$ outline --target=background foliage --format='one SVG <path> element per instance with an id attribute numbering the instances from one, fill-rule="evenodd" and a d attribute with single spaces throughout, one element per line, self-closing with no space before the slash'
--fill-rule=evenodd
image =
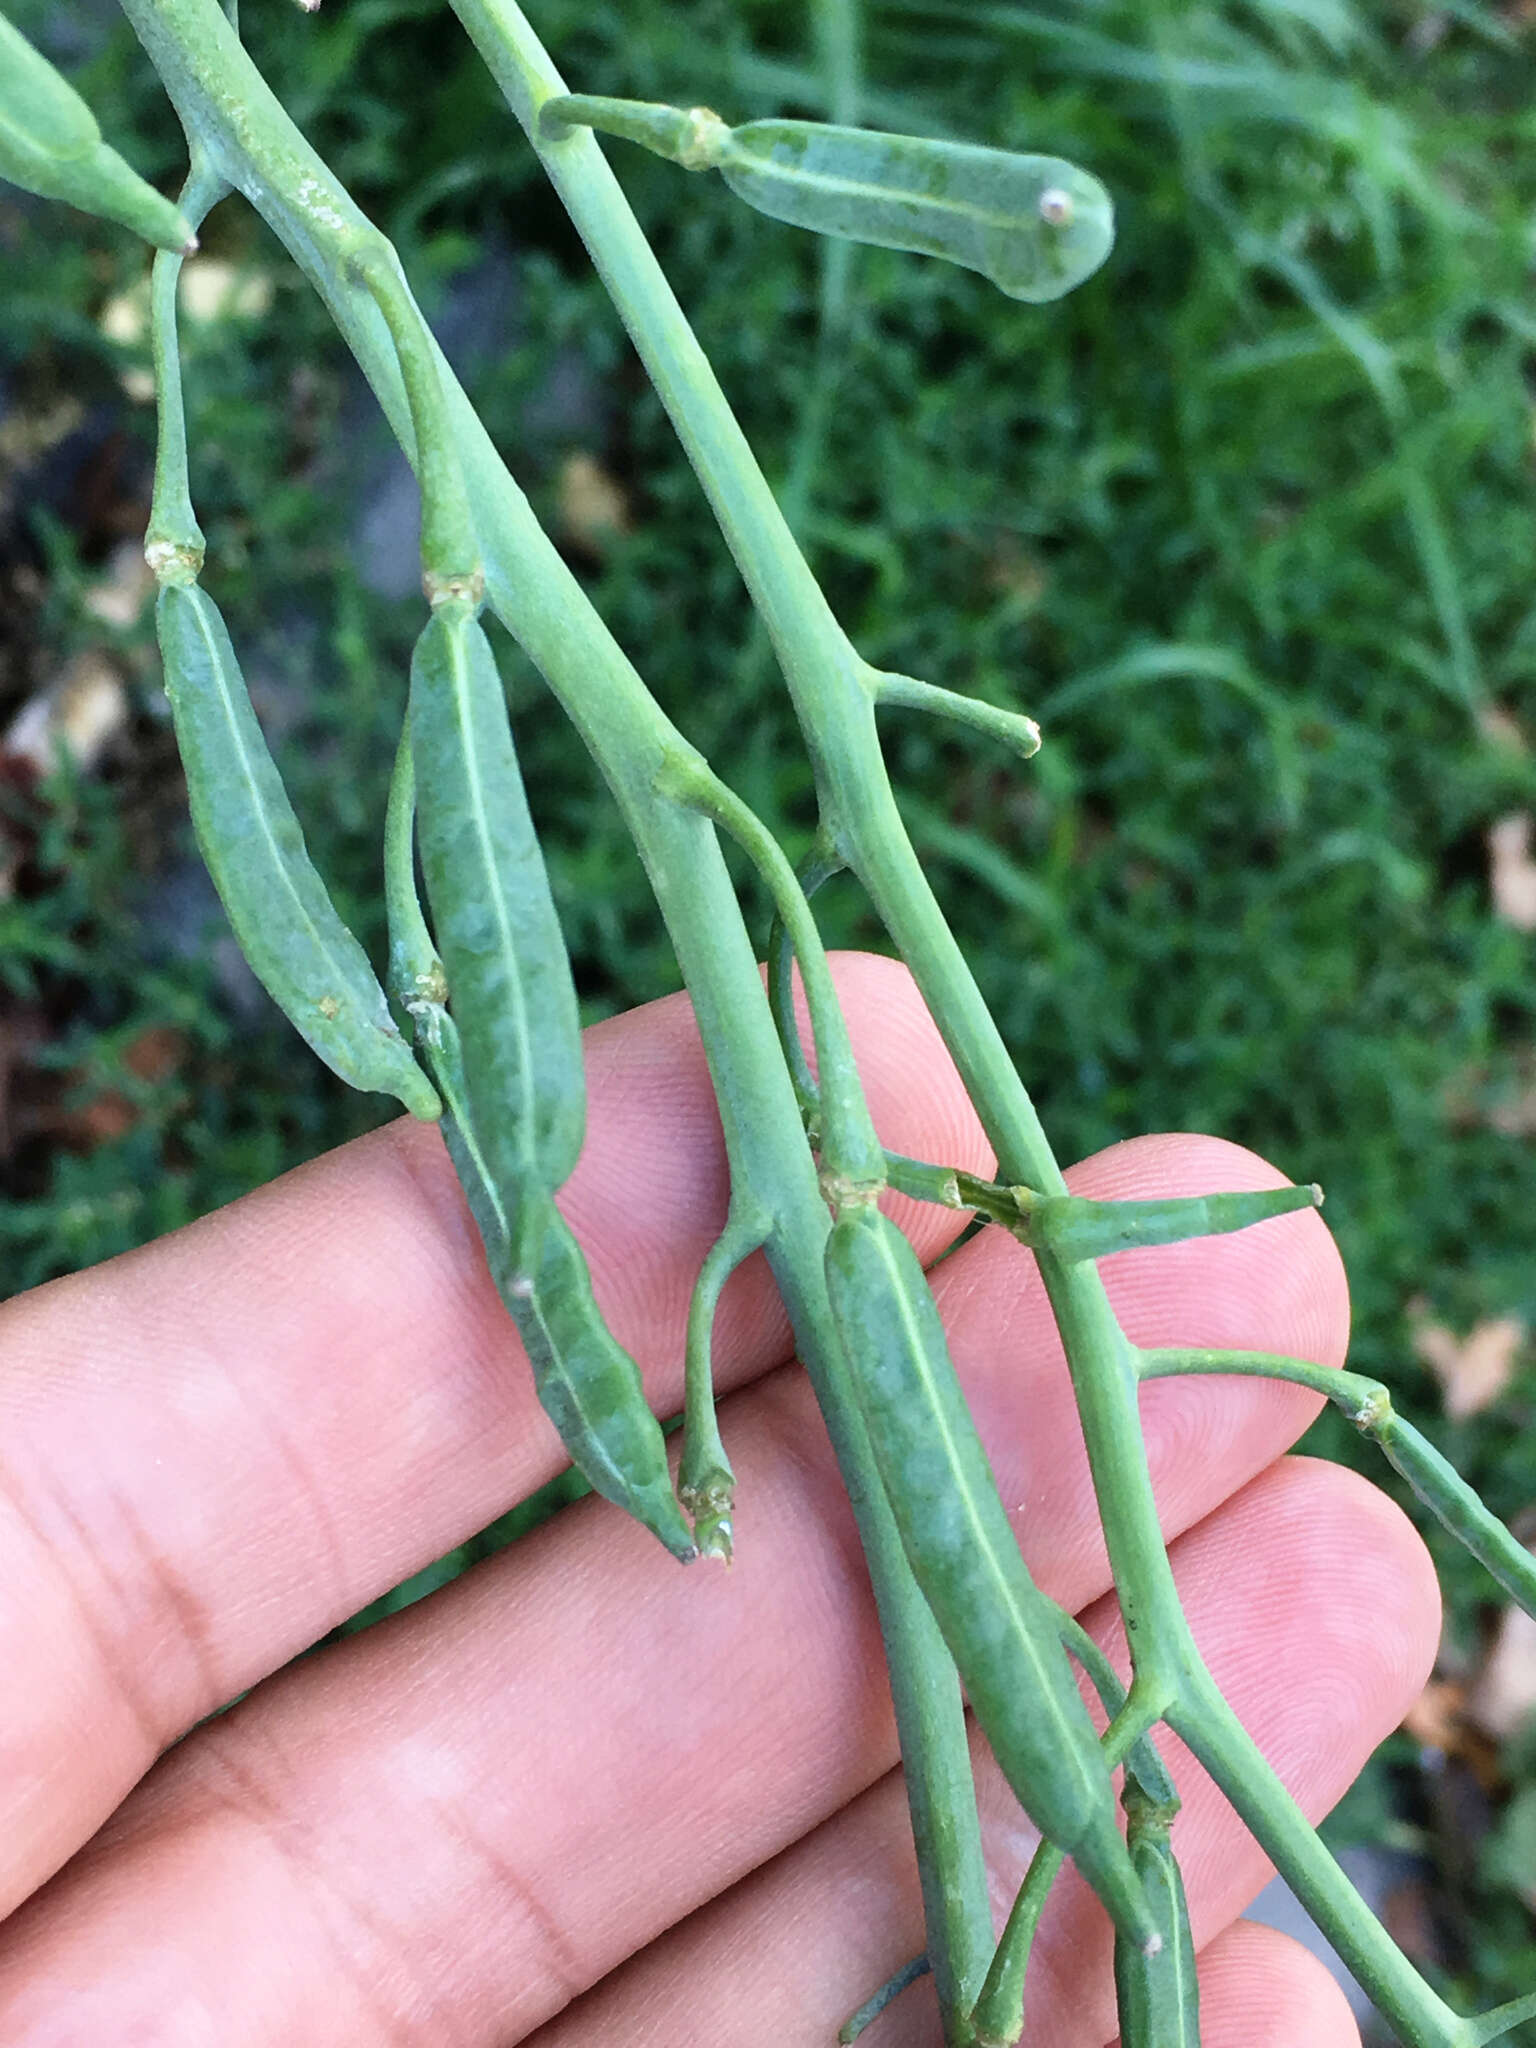
<path id="1" fill-rule="evenodd" d="M 819 247 L 650 158 L 614 149 L 623 179 L 771 476 L 801 468 L 804 536 L 842 617 L 869 658 L 1035 712 L 1048 744 L 1027 772 L 928 722 L 892 723 L 889 743 L 912 828 L 1064 1157 L 1157 1127 L 1220 1131 L 1323 1183 L 1356 1290 L 1355 1363 L 1390 1379 L 1498 1511 L 1520 1524 L 1536 1504 L 1536 1371 L 1516 1340 L 1536 1315 L 1536 982 L 1517 851 L 1500 913 L 1490 886 L 1489 829 L 1536 806 L 1532 512 L 1536 10 L 1290 0 L 1166 7 L 1136 0 L 870 0 L 865 119 L 1078 157 L 1115 193 L 1121 238 L 1108 268 L 1059 306 L 1021 307 L 953 268 L 861 249 L 836 347 L 819 351 Z M 105 1257 L 227 1200 L 383 1115 L 320 1071 L 238 968 L 191 846 L 134 551 L 146 517 L 152 428 L 140 307 L 146 261 L 124 236 L 6 194 L 0 212 L 0 920 L 0 1245 L 15 1288 Z M 248 0 L 242 29 L 287 105 L 401 253 L 488 425 L 667 710 L 797 848 L 811 819 L 810 776 L 725 552 L 580 248 L 470 49 L 436 0 L 343 0 L 309 20 L 278 0 Z M 325 318 L 253 215 L 230 201 L 204 237 L 231 287 L 185 343 L 195 486 L 210 570 L 322 870 L 377 952 L 382 797 L 417 611 L 406 481 Z M 1390 1745 L 1339 1824 L 1431 1851 L 1438 1874 L 1408 1885 L 1397 1931 L 1485 2004 L 1536 1980 L 1536 1745 L 1516 1722 L 1479 1730 L 1474 1709 L 1493 1617 L 1472 1566 L 1449 1552 L 1445 1714 Z M 533 19 L 577 89 L 714 104 L 730 118 L 826 109 L 807 11 L 772 0 L 529 0 Z M 589 1015 L 647 1000 L 676 981 L 639 867 L 588 764 L 526 668 L 512 665 L 520 738 Z M 16 16 L 78 79 L 139 169 L 174 182 L 184 151 L 154 76 L 114 14 L 24 3 Z M 1417 1359 L 1424 1321 L 1507 1333 L 1498 1398 L 1457 1419 Z M 881 943 L 852 893 L 823 896 L 837 941 Z M 49 723 L 74 730 L 85 760 L 45 771 Z"/>

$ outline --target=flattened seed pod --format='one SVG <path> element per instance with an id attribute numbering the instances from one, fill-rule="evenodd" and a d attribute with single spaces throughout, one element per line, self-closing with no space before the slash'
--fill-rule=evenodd
<path id="1" fill-rule="evenodd" d="M 1064 1261 L 1092 1260 L 1136 1247 L 1150 1247 L 1243 1230 L 1270 1218 L 1322 1206 L 1322 1191 L 1316 1184 L 1195 1197 L 1101 1201 L 1071 1196 L 1042 1196 L 1022 1187 L 1011 1190 L 1021 1214 L 1014 1231 L 1030 1246 L 1048 1250 Z"/>
<path id="2" fill-rule="evenodd" d="M 538 1396 L 576 1466 L 598 1492 L 640 1521 L 681 1561 L 690 1562 L 698 1553 L 672 1488 L 662 1429 L 646 1401 L 638 1366 L 608 1330 L 594 1301 L 587 1264 L 570 1228 L 549 1194 L 535 1189 L 522 1198 L 513 1217 L 505 1250 L 488 1247 L 499 1290 L 514 1318 L 531 1363 Z"/>
<path id="3" fill-rule="evenodd" d="M 89 106 L 7 19 L 0 15 L 0 176 L 24 189 L 120 222 L 150 241 L 171 250 L 184 250 L 193 240 L 191 228 L 177 208 L 143 180 L 104 142 Z"/>
<path id="4" fill-rule="evenodd" d="M 1139 1943 L 1156 1934 L 1117 1824 L 1112 1780 L 1059 1638 L 1058 1611 L 1033 1583 L 1012 1531 L 950 1359 L 941 1320 L 916 1255 L 902 1233 L 873 1206 L 844 1209 L 832 1226 L 826 1250 L 826 1274 L 833 1316 L 852 1360 L 855 1392 L 913 1574 L 927 1599 L 1007 1781 L 1042 1833 L 1071 1855 L 1118 1925 Z"/>
<path id="5" fill-rule="evenodd" d="M 1010 297 L 1040 304 L 1061 297 L 1099 268 L 1113 244 L 1113 208 L 1107 191 L 1088 173 L 1063 159 L 794 120 L 762 120 L 729 130 L 712 150 L 712 161 L 731 188 L 752 206 L 780 220 L 830 235 L 940 257 L 980 272 Z"/>
<path id="6" fill-rule="evenodd" d="M 308 855 L 303 835 L 254 714 L 227 630 L 214 602 L 196 586 L 169 584 L 160 589 L 156 615 L 165 676 L 197 840 L 241 948 L 260 981 L 321 1059 L 352 1087 L 395 1095 L 413 1114 L 430 1119 L 441 1113 L 436 1093 L 394 1025 L 384 994 L 359 942 L 343 923 Z"/>
<path id="7" fill-rule="evenodd" d="M 93 114 L 82 98 L 4 16 L 0 14 L 0 147 L 18 147 L 57 158 L 79 157 L 90 153 L 102 137 Z"/>
<path id="8" fill-rule="evenodd" d="M 1168 1820 L 1129 1801 L 1131 1858 L 1163 1937 L 1160 1951 L 1150 1957 L 1122 1936 L 1115 1940 L 1114 1961 L 1121 2048 L 1200 2048 L 1198 1977 L 1184 1886 L 1171 1845 Z"/>
<path id="9" fill-rule="evenodd" d="M 573 1170 L 584 1138 L 585 1100 L 579 1017 L 566 951 L 516 758 L 502 687 L 488 641 L 468 604 L 449 603 L 437 609 L 418 639 L 411 667 L 410 732 L 416 767 L 419 842 L 428 898 L 464 1057 L 469 1105 L 489 1172 L 498 1189 L 559 1187 Z"/>

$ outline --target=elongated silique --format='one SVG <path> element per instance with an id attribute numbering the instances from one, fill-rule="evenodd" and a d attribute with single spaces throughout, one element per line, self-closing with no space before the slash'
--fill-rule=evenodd
<path id="1" fill-rule="evenodd" d="M 1024 1563 L 953 1367 L 940 1317 L 915 1252 L 900 1231 L 872 1205 L 847 1208 L 835 1219 L 825 1253 L 832 1312 L 848 1344 L 860 1347 L 859 1403 L 911 1567 L 938 1623 L 1007 1781 L 1041 1831 L 1071 1855 L 1119 1925 L 1138 1943 L 1154 1932 L 1118 1826 L 1111 1776 L 1061 1642 L 1057 1611 L 1039 1590 Z"/>
<path id="2" fill-rule="evenodd" d="M 360 944 L 342 921 L 307 853 L 299 824 L 257 722 L 227 630 L 213 601 L 194 584 L 165 584 L 157 599 L 157 621 L 164 671 L 197 839 L 242 950 L 265 987 L 320 1058 L 351 1086 L 393 1094 L 416 1115 L 435 1118 L 441 1105 L 391 1017 L 385 995 Z"/>

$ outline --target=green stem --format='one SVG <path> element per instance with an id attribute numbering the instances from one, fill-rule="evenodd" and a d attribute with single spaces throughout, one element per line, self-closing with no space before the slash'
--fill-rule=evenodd
<path id="1" fill-rule="evenodd" d="M 145 545 L 146 559 L 160 581 L 195 581 L 203 564 L 206 544 L 191 501 L 177 314 L 178 285 L 184 257 L 181 251 L 161 250 L 153 261 L 151 283 L 151 345 L 156 389 L 157 437 L 152 505 Z M 195 235 L 211 208 L 229 189 L 195 145 L 190 172 L 177 205 Z"/>
<path id="2" fill-rule="evenodd" d="M 725 1283 L 740 1264 L 764 1244 L 772 1228 L 772 1215 L 746 1191 L 733 1187 L 726 1225 L 704 1260 L 691 1297 L 685 1344 L 685 1393 L 684 1446 L 679 1473 L 679 1500 L 693 1521 L 695 1543 L 701 1555 L 731 1561 L 733 1545 L 732 1516 L 735 1477 L 719 1433 L 712 1371 L 712 1335 L 716 1309 Z"/>
<path id="3" fill-rule="evenodd" d="M 1536 1560 L 1420 1431 L 1396 1413 L 1387 1387 L 1366 1377 L 1305 1361 L 1261 1353 L 1190 1350 L 1150 1350 L 1139 1353 L 1138 1372 L 1143 1379 L 1187 1375 L 1251 1376 L 1291 1381 L 1326 1396 L 1367 1438 L 1372 1439 L 1426 1507 L 1482 1564 L 1518 1605 L 1536 1618 Z"/>
<path id="4" fill-rule="evenodd" d="M 389 993 L 411 1019 L 429 1049 L 437 1045 L 448 992 L 443 967 L 420 905 L 415 872 L 415 770 L 408 725 L 398 744 L 388 796 L 384 842 L 384 884 L 389 943 Z"/>
<path id="5" fill-rule="evenodd" d="M 767 946 L 768 992 L 782 1051 L 792 1079 L 803 1122 L 809 1128 L 813 1122 L 819 1126 L 820 1105 L 818 1085 L 801 1043 L 793 998 L 794 941 L 786 922 L 775 912 Z M 818 841 L 796 871 L 796 881 L 807 904 L 824 883 L 843 870 L 841 860 Z"/>
<path id="6" fill-rule="evenodd" d="M 1483 2048 L 1483 2044 L 1491 2043 L 1500 2039 L 1514 2027 L 1536 2018 L 1536 1994 L 1528 1994 L 1478 2016 L 1469 2023 L 1468 2039 L 1473 2048 Z"/>
<path id="7" fill-rule="evenodd" d="M 873 701 L 879 677 L 850 647 L 797 546 L 710 367 L 591 133 L 577 129 L 555 143 L 540 135 L 539 109 L 566 88 L 514 0 L 456 0 L 456 10 L 530 138 L 602 277 L 693 464 L 773 642 L 805 736 L 829 841 L 859 876 L 933 1013 L 1000 1161 L 1001 1178 L 1062 1194 L 1066 1187 L 1032 1105 L 905 833 L 880 753 Z M 1163 1546 L 1124 1343 L 1097 1276 L 1042 1254 L 1039 1266 L 1066 1344 L 1117 1589 L 1138 1659 L 1150 1658 L 1166 1676 L 1193 1653 Z"/>
<path id="8" fill-rule="evenodd" d="M 822 1142 L 831 1178 L 822 1177 L 829 1198 L 866 1199 L 885 1185 L 884 1156 L 865 1100 L 825 950 L 806 895 L 786 854 L 749 806 L 700 761 L 672 761 L 660 780 L 661 791 L 678 803 L 702 812 L 734 837 L 762 875 L 799 966 L 816 1047 Z"/>
<path id="9" fill-rule="evenodd" d="M 434 347 L 407 288 L 395 254 L 386 244 L 369 240 L 352 260 L 350 267 L 378 305 L 389 330 L 408 400 L 422 503 L 421 550 L 424 589 L 432 605 L 468 598 L 477 603 L 485 586 L 474 522 L 455 448 L 455 437 Z"/>
<path id="10" fill-rule="evenodd" d="M 916 678 L 869 668 L 868 685 L 876 703 L 917 710 L 932 715 L 942 716 L 998 740 L 1027 761 L 1038 751 L 1042 740 L 1038 723 L 1023 714 Z"/>
<path id="11" fill-rule="evenodd" d="M 1466 2022 L 1439 1998 L 1391 1939 L 1323 1843 L 1203 1667 L 1193 1673 L 1165 1717 L 1258 1840 L 1314 1921 L 1405 2044 L 1415 2048 L 1470 2048 L 1476 2037 Z"/>
<path id="12" fill-rule="evenodd" d="M 857 1518 L 885 1642 L 937 1983 L 952 2048 L 969 2040 L 962 2019 L 986 1970 L 990 1915 L 961 1693 L 948 1652 L 911 1576 L 852 1393 L 826 1297 L 822 1258 L 829 1222 L 755 961 L 719 847 L 708 822 L 658 798 L 655 778 L 669 757 L 690 750 L 659 710 L 532 513 L 444 360 L 434 348 L 484 557 L 490 600 L 558 696 L 609 783 L 646 865 L 690 992 L 719 1107 L 733 1183 L 749 1185 L 775 1215 L 767 1250 Z M 409 455 L 415 447 L 395 346 L 375 304 L 348 286 L 343 268 L 370 225 L 287 117 L 212 0 L 124 0 L 124 7 L 190 132 L 200 136 L 219 171 L 256 205 L 322 296 Z M 597 150 L 590 137 L 575 137 L 561 151 Z"/>
<path id="13" fill-rule="evenodd" d="M 913 1958 L 892 1975 L 839 2029 L 837 2039 L 842 2048 L 849 2048 L 898 1996 L 929 1972 L 930 1967 L 926 1953 Z"/>

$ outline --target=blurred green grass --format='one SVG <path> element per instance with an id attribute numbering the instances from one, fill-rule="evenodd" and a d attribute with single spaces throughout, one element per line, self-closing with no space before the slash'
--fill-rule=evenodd
<path id="1" fill-rule="evenodd" d="M 1324 1186 L 1355 1289 L 1355 1363 L 1387 1378 L 1502 1514 L 1536 1506 L 1536 1376 L 1528 1353 L 1495 1411 L 1451 1424 L 1411 1350 L 1408 1306 L 1420 1297 L 1457 1332 L 1498 1314 L 1536 1321 L 1536 1149 L 1508 1125 L 1536 1079 L 1533 940 L 1492 914 L 1486 831 L 1536 801 L 1531 394 L 1536 385 L 1536 32 L 1527 9 L 1278 0 L 1174 8 L 1116 0 L 878 0 L 866 10 L 866 120 L 1077 157 L 1114 192 L 1120 241 L 1105 271 L 1057 307 L 1012 305 L 966 272 L 859 250 L 802 531 L 838 611 L 869 658 L 1034 712 L 1048 741 L 1028 770 L 936 726 L 892 717 L 886 739 L 911 827 L 1061 1153 L 1071 1157 L 1149 1128 L 1221 1131 Z M 468 46 L 427 0 L 361 0 L 307 20 L 283 5 L 247 9 L 246 34 L 286 103 L 401 251 L 429 310 L 476 309 L 452 348 L 495 435 L 663 704 L 796 849 L 812 827 L 810 776 L 725 553 L 581 251 Z M 164 886 L 189 840 L 144 616 L 110 642 L 132 685 L 133 718 L 103 771 L 0 797 L 25 856 L 0 910 L 0 1001 L 33 1023 L 30 1089 L 57 1107 L 127 1092 L 133 1113 L 115 1135 L 13 1125 L 0 1237 L 8 1286 L 24 1286 L 138 1243 L 354 1133 L 384 1111 L 341 1092 L 270 1017 L 238 1014 L 212 947 L 166 936 Z M 378 831 L 416 604 L 369 592 L 353 530 L 385 449 L 321 315 L 254 218 L 231 201 L 210 222 L 209 250 L 273 280 L 268 314 L 203 325 L 187 342 L 194 478 L 214 590 L 254 671 L 318 861 L 376 948 Z M 103 629 L 82 603 L 107 550 L 21 429 L 69 396 L 120 441 L 141 492 L 153 418 L 120 387 L 143 348 L 106 339 L 99 315 L 144 269 L 123 237 L 0 199 L 7 296 L 0 328 L 0 559 L 8 584 L 0 720 Z M 614 160 L 771 477 L 791 472 L 817 386 L 818 245 L 738 207 L 722 189 L 615 146 Z M 713 104 L 730 117 L 827 109 L 806 11 L 770 0 L 536 0 L 529 13 L 578 88 Z M 676 985 L 642 875 L 593 773 L 530 674 L 512 663 L 520 736 L 589 1016 L 611 1013 Z M 1458 1989 L 1488 2002 L 1532 1981 L 1535 1859 L 1507 1829 L 1463 1894 L 1435 1901 Z M 182 145 L 150 71 L 120 27 L 61 46 L 56 11 L 27 0 L 21 26 L 50 34 L 141 169 L 173 179 Z M 584 540 L 562 521 L 560 479 L 571 454 L 591 455 L 627 499 L 625 529 Z M 1434 1805 L 1401 1742 L 1355 1804 L 1401 1815 L 1432 1830 Z M 1487 1594 L 1471 1567 L 1443 1548 L 1453 1654 L 1474 1655 Z M 851 891 L 824 898 L 838 943 L 882 944 Z M 128 1057 L 147 1029 L 177 1030 L 172 1071 L 145 1080 Z"/>

